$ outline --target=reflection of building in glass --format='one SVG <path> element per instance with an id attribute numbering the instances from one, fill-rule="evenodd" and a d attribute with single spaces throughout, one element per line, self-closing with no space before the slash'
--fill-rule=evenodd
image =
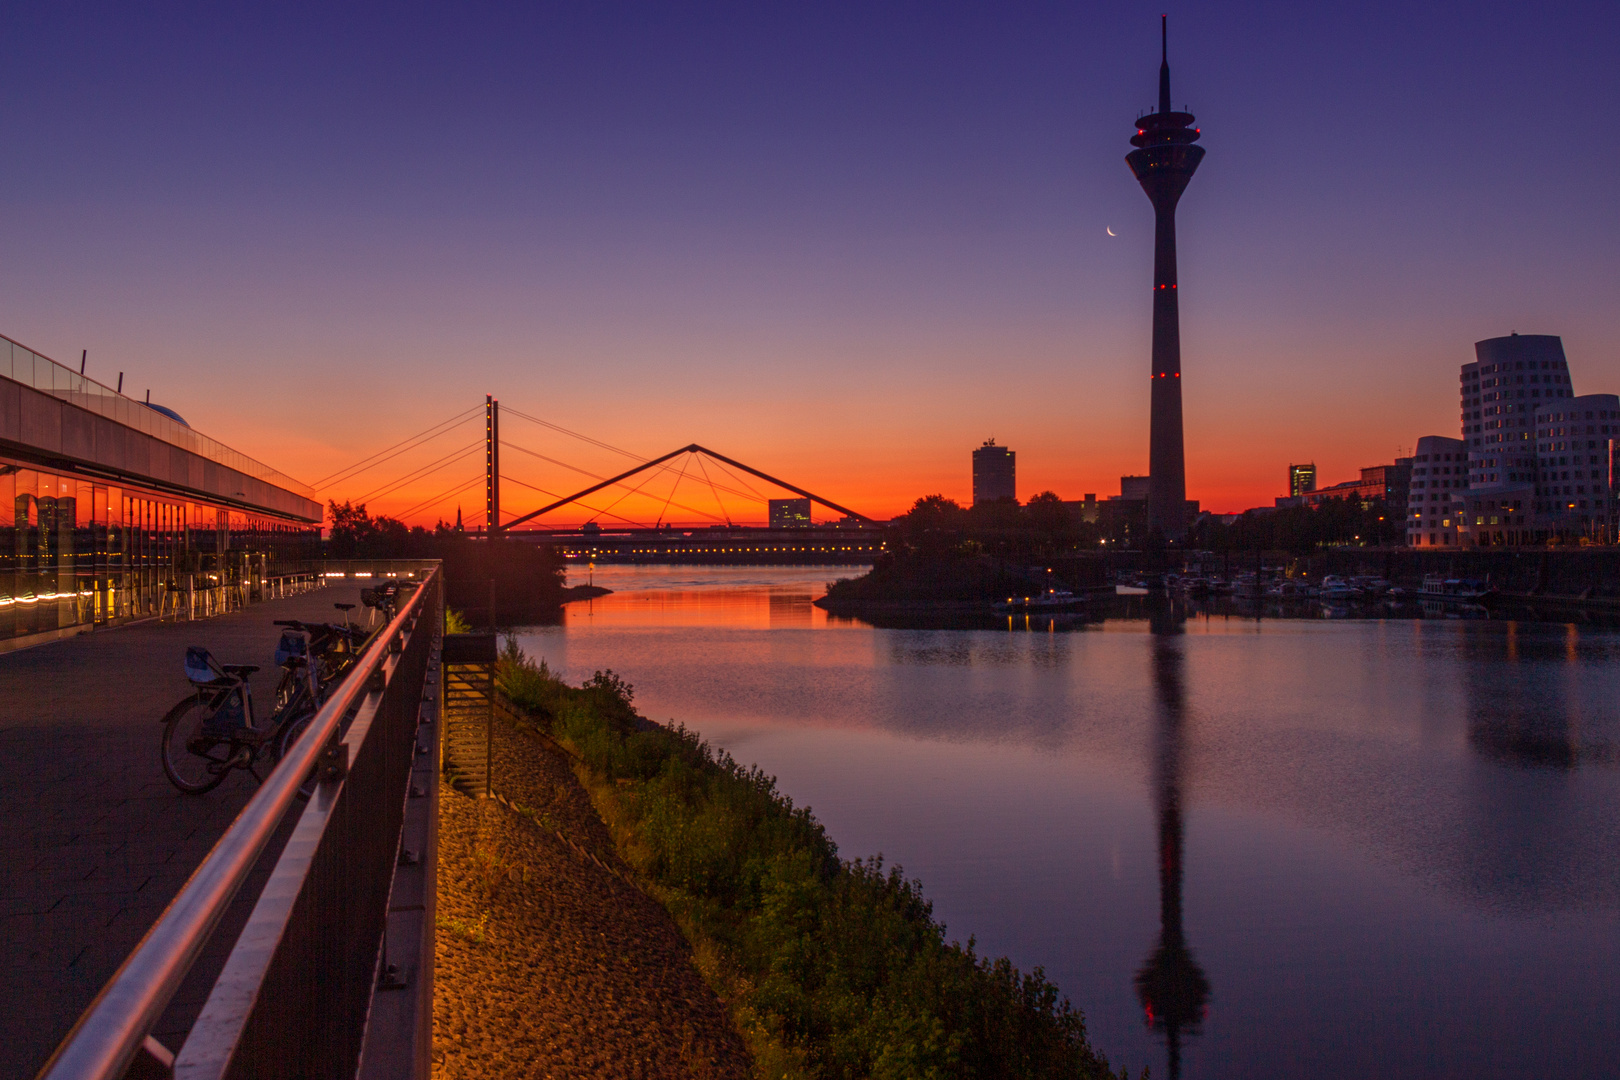
<path id="1" fill-rule="evenodd" d="M 1016 499 L 1015 452 L 1003 446 L 997 446 L 993 437 L 972 452 L 973 505 L 979 505 L 1005 499 Z"/>
<path id="2" fill-rule="evenodd" d="M 1207 977 L 1198 966 L 1185 939 L 1182 904 L 1184 825 L 1182 809 L 1182 780 L 1186 718 L 1183 661 L 1178 634 L 1181 627 L 1169 602 L 1160 600 L 1149 611 L 1152 632 L 1152 660 L 1158 720 L 1155 735 L 1154 795 L 1158 832 L 1158 860 L 1160 875 L 1160 941 L 1136 975 L 1135 984 L 1149 1027 L 1164 1032 L 1168 1053 L 1168 1074 L 1173 1080 L 1180 1075 L 1182 1035 L 1195 1034 L 1206 1014 L 1211 987 Z"/>
<path id="3" fill-rule="evenodd" d="M 1317 481 L 1317 469 L 1314 463 L 1305 464 L 1289 464 L 1289 497 L 1299 497 L 1308 492 L 1315 490 Z"/>
<path id="4" fill-rule="evenodd" d="M 171 413 L 124 396 L 5 338 L 0 338 L 0 504 L 10 508 L 0 526 L 0 649 L 173 610 L 183 594 L 190 603 L 199 590 L 254 592 L 261 580 L 294 560 L 318 555 L 322 508 L 302 485 L 190 428 Z"/>
<path id="5" fill-rule="evenodd" d="M 806 528 L 811 526 L 811 500 L 807 498 L 794 498 L 790 499 L 768 499 L 769 517 L 770 528 Z"/>
<path id="6" fill-rule="evenodd" d="M 1418 440 L 1412 462 L 1407 509 L 1406 532 L 1408 545 L 1415 547 L 1444 547 L 1456 545 L 1462 511 L 1462 499 L 1467 486 L 1468 458 L 1463 440 L 1440 436 L 1426 436 Z"/>

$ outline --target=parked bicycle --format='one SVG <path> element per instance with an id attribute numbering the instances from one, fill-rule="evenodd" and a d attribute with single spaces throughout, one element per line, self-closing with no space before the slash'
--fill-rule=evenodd
<path id="1" fill-rule="evenodd" d="M 273 624 L 309 635 L 309 651 L 315 658 L 320 685 L 324 689 L 341 679 L 358 660 L 369 641 L 370 633 L 350 624 L 308 623 L 296 620 L 276 620 Z M 283 692 L 278 687 L 278 702 Z M 353 605 L 337 605 L 342 608 Z"/>
<path id="2" fill-rule="evenodd" d="M 318 658 L 311 650 L 310 634 L 300 629 L 285 629 L 275 655 L 282 672 L 272 713 L 262 726 L 255 722 L 250 676 L 261 668 L 257 665 L 219 664 L 207 649 L 193 645 L 186 650 L 184 670 L 195 691 L 171 708 L 163 719 L 162 760 L 166 775 L 177 788 L 188 793 L 204 793 L 220 785 L 232 769 L 243 768 L 263 782 L 256 766 L 267 759 L 272 765 L 281 759 L 312 718 L 324 695 L 318 676 Z"/>
<path id="3" fill-rule="evenodd" d="M 259 666 L 219 664 L 206 648 L 188 647 L 184 669 L 195 690 L 165 714 L 162 753 L 164 772 L 180 791 L 202 794 L 218 786 L 233 769 L 244 768 L 262 783 L 256 766 L 265 760 L 272 766 L 283 758 L 308 727 L 331 687 L 344 678 L 357 663 L 375 634 L 348 621 L 355 604 L 333 604 L 343 615 L 343 624 L 275 620 L 283 629 L 274 660 L 281 669 L 269 718 L 262 727 L 256 724 L 249 678 Z M 390 588 L 383 603 L 370 603 L 392 614 L 394 588 Z"/>

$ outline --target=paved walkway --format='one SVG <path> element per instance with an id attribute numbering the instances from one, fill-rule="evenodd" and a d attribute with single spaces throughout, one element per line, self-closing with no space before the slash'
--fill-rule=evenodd
<path id="1" fill-rule="evenodd" d="M 29 1078 L 34 1073 L 180 888 L 258 786 L 240 769 L 218 789 L 204 796 L 185 796 L 168 783 L 159 760 L 160 719 L 189 689 L 181 671 L 185 645 L 206 645 L 221 662 L 262 664 L 253 681 L 254 703 L 261 717 L 274 689 L 275 618 L 335 621 L 334 602 L 358 602 L 358 587 L 332 586 L 299 596 L 266 602 L 218 619 L 178 624 L 145 624 L 102 631 L 0 657 L 0 925 L 0 1079 Z M 174 1048 L 200 1008 L 213 975 L 244 921 L 257 885 L 250 881 L 198 968 L 159 1026 L 158 1037 Z M 256 873 L 265 874 L 284 837 L 279 836 Z"/>

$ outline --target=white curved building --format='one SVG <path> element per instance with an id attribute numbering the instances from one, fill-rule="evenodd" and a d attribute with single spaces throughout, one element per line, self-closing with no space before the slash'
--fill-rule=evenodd
<path id="1" fill-rule="evenodd" d="M 1590 394 L 1544 405 L 1535 412 L 1535 446 L 1537 454 L 1536 499 L 1540 527 L 1548 532 L 1547 538 L 1572 539 L 1585 536 L 1596 538 L 1595 530 L 1607 528 L 1614 514 L 1614 440 L 1620 437 L 1620 396 L 1612 394 Z"/>
<path id="2" fill-rule="evenodd" d="M 1468 486 L 1469 454 L 1465 440 L 1441 436 L 1425 436 L 1418 440 L 1413 454 L 1406 523 L 1407 544 L 1413 547 L 1449 547 L 1457 545 L 1462 509 L 1462 500 Z"/>

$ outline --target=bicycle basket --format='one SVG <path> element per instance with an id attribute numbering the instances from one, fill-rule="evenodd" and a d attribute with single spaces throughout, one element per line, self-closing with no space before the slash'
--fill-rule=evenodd
<path id="1" fill-rule="evenodd" d="M 204 647 L 191 646 L 186 649 L 184 668 L 186 678 L 193 683 L 212 683 L 220 677 L 209 651 Z"/>
<path id="2" fill-rule="evenodd" d="M 307 660 L 309 652 L 309 637 L 304 631 L 284 630 L 274 654 L 275 664 L 285 665 L 294 660 Z"/>
<path id="3" fill-rule="evenodd" d="M 203 726 L 205 733 L 212 735 L 228 735 L 246 727 L 246 715 L 242 693 L 238 690 L 231 690 L 225 694 L 212 714 L 205 718 Z"/>

